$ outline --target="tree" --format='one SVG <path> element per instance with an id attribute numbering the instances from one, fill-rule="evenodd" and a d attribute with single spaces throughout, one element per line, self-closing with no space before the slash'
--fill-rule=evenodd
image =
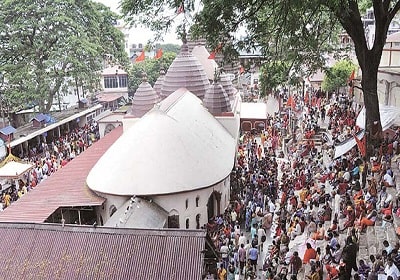
<path id="1" fill-rule="evenodd" d="M 325 71 L 325 75 L 324 79 L 322 83 L 322 90 L 329 92 L 338 91 L 340 87 L 348 86 L 349 78 L 351 75 L 352 71 L 355 71 L 357 66 L 349 60 L 342 60 L 337 62 L 330 68 Z"/>
<path id="2" fill-rule="evenodd" d="M 288 69 L 290 69 L 290 64 L 285 62 L 279 61 L 273 61 L 262 64 L 260 71 L 261 97 L 267 95 L 280 86 L 284 84 L 288 81 Z"/>
<path id="3" fill-rule="evenodd" d="M 153 86 L 160 74 L 161 69 L 167 70 L 177 55 L 173 52 L 164 52 L 162 57 L 158 59 L 152 59 L 154 58 L 146 59 L 141 62 L 134 63 L 129 69 L 128 73 L 129 77 L 129 92 L 133 94 L 135 93 L 138 87 L 142 81 L 143 73 L 147 73 L 147 81 Z"/>
<path id="4" fill-rule="evenodd" d="M 194 15 L 195 23 L 192 34 L 201 34 L 215 46 L 219 43 L 224 42 L 224 51 L 237 48 L 252 48 L 261 46 L 265 55 L 271 53 L 274 60 L 285 61 L 285 52 L 290 52 L 298 63 L 293 67 L 299 69 L 305 65 L 317 66 L 330 51 L 334 51 L 334 43 L 337 39 L 337 32 L 344 29 L 353 41 L 358 63 L 362 72 L 361 86 L 364 94 L 364 104 L 366 108 L 366 129 L 371 139 L 378 144 L 382 138 L 382 128 L 380 122 L 377 89 L 377 77 L 378 69 L 389 26 L 394 17 L 400 8 L 400 1 L 388 0 L 333 0 L 329 1 L 321 0 L 272 0 L 268 1 L 240 0 L 233 0 L 228 2 L 223 0 L 202 0 L 202 9 Z M 140 21 L 139 15 L 145 12 L 150 16 L 142 21 L 155 30 L 163 31 L 171 26 L 172 17 L 166 17 L 168 9 L 176 9 L 183 2 L 174 0 L 156 0 L 140 1 L 122 0 L 121 5 L 126 16 L 131 20 L 136 22 Z M 371 48 L 367 44 L 361 14 L 366 8 L 372 6 L 375 16 L 375 39 Z M 195 0 L 185 0 L 185 11 L 195 11 Z M 234 38 L 232 34 L 240 29 L 247 31 L 243 38 Z"/>
<path id="5" fill-rule="evenodd" d="M 59 99 L 60 92 L 65 91 L 71 85 L 77 85 L 88 90 L 93 90 L 99 88 L 100 75 L 105 57 L 111 57 L 115 63 L 126 65 L 128 61 L 124 49 L 124 41 L 123 34 L 113 26 L 118 17 L 107 7 L 101 4 L 90 1 L 56 0 L 4 0 L 0 6 L 0 46 L 0 71 L 4 74 L 6 85 L 3 92 L 11 108 L 17 110 L 24 104 L 38 105 L 40 112 L 49 112 L 54 99 Z"/>

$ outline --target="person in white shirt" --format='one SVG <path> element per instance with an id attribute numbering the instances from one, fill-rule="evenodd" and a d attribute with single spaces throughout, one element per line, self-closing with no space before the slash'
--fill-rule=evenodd
<path id="1" fill-rule="evenodd" d="M 266 240 L 266 233 L 264 229 L 260 226 L 257 231 L 258 240 L 259 252 L 262 252 L 263 251 L 264 243 Z"/>
<path id="2" fill-rule="evenodd" d="M 244 237 L 244 233 L 241 233 L 239 238 L 238 245 L 240 249 L 241 245 L 241 244 L 246 245 L 247 239 L 245 235 Z"/>
<path id="3" fill-rule="evenodd" d="M 296 236 L 298 236 L 302 234 L 301 226 L 299 222 L 299 221 L 296 220 L 295 224 L 296 223 L 294 230 L 291 233 L 291 237 L 292 241 Z"/>
<path id="4" fill-rule="evenodd" d="M 386 276 L 392 276 L 394 280 L 395 279 L 399 279 L 397 278 L 400 277 L 400 272 L 396 265 L 394 264 L 392 259 L 388 257 L 387 264 L 384 271 L 385 271 Z"/>
<path id="5" fill-rule="evenodd" d="M 392 177 L 389 173 L 390 172 L 386 172 L 386 173 L 383 178 L 384 182 L 387 187 L 394 187 L 394 181 Z"/>

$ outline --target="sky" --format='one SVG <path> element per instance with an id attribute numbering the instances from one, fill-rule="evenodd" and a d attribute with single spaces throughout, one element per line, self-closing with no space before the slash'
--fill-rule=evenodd
<path id="1" fill-rule="evenodd" d="M 129 33 L 130 34 L 129 39 L 129 45 L 141 43 L 146 44 L 148 40 L 152 39 L 152 34 L 153 34 L 149 29 L 143 28 L 132 28 Z M 105 5 L 111 8 L 111 10 L 117 13 L 119 13 L 119 12 L 118 8 L 120 0 L 94 0 Z M 171 32 L 164 37 L 164 41 L 160 43 L 171 43 L 180 45 L 181 41 L 177 38 L 177 36 L 174 32 L 174 27 Z"/>

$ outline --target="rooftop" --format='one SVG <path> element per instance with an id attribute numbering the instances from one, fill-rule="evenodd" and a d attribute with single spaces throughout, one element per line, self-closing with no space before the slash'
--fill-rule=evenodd
<path id="1" fill-rule="evenodd" d="M 79 226 L 67 226 L 44 224 L 16 224 L 0 223 L 0 249 L 8 255 L 0 259 L 0 279 L 7 279 L 156 279 L 167 278 L 173 280 L 190 279 L 195 280 L 202 279 L 203 269 L 203 251 L 207 249 L 208 239 L 205 231 L 199 230 L 179 230 L 173 229 L 153 230 L 127 229 Z"/>
<path id="2" fill-rule="evenodd" d="M 0 222 L 27 222 L 42 223 L 54 212 L 60 207 L 95 206 L 102 205 L 105 199 L 98 196 L 89 189 L 86 185 L 86 177 L 89 172 L 103 153 L 119 138 L 122 133 L 122 127 L 118 127 L 91 146 L 85 151 L 42 182 L 34 189 L 0 213 Z"/>

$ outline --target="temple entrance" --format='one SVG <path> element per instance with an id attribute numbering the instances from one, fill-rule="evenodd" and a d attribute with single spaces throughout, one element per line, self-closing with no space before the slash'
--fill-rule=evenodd
<path id="1" fill-rule="evenodd" d="M 220 209 L 221 193 L 216 191 L 214 191 L 210 196 L 208 200 L 207 206 L 208 220 L 218 215 L 220 215 Z"/>

